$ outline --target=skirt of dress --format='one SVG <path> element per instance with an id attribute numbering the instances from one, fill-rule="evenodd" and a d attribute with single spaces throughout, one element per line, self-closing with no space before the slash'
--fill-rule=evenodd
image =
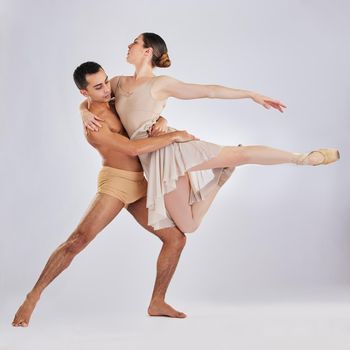
<path id="1" fill-rule="evenodd" d="M 140 155 L 139 157 L 144 170 L 145 176 L 148 181 L 147 195 L 148 223 L 156 230 L 176 226 L 165 208 L 164 195 L 176 189 L 176 183 L 179 177 L 183 176 L 188 173 L 191 187 L 189 198 L 189 204 L 200 201 L 206 198 L 210 192 L 216 189 L 221 175 L 225 168 L 218 168 L 206 170 L 187 172 L 191 168 L 217 156 L 223 147 L 219 145 L 203 141 L 198 140 L 181 143 L 174 143 L 156 151 Z M 139 139 L 148 137 L 147 131 L 140 130 L 132 136 L 132 139 Z M 172 127 L 167 131 L 176 131 Z"/>

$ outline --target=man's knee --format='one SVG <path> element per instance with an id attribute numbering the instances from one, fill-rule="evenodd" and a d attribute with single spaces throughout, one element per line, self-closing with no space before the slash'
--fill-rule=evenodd
<path id="1" fill-rule="evenodd" d="M 166 229 L 166 231 L 159 237 L 162 241 L 164 243 L 172 246 L 178 249 L 182 250 L 184 247 L 186 243 L 186 238 L 185 234 L 184 234 L 176 228 L 172 228 L 170 229 Z"/>
<path id="2" fill-rule="evenodd" d="M 185 234 L 181 233 L 179 235 L 178 234 L 174 240 L 174 243 L 173 244 L 179 249 L 183 249 L 186 244 L 186 238 Z"/>
<path id="3" fill-rule="evenodd" d="M 70 237 L 65 243 L 66 248 L 68 252 L 73 254 L 77 254 L 86 247 L 93 238 L 94 236 L 91 231 L 82 227 L 78 227 L 73 233 Z"/>
<path id="4" fill-rule="evenodd" d="M 186 241 L 186 236 L 182 233 L 178 235 L 175 236 L 177 237 L 173 237 L 170 243 L 173 247 L 180 251 L 185 247 Z"/>

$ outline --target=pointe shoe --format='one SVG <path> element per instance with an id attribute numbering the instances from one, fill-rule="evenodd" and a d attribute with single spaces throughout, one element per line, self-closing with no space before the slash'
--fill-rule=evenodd
<path id="1" fill-rule="evenodd" d="M 231 176 L 235 169 L 235 167 L 227 167 L 223 168 L 223 169 L 219 179 L 218 180 L 218 186 L 223 186 L 223 185 Z M 242 145 L 243 144 L 239 144 L 238 147 L 241 147 Z"/>
<path id="2" fill-rule="evenodd" d="M 330 149 L 321 149 L 315 150 L 305 154 L 302 154 L 296 162 L 297 165 L 310 165 L 315 166 L 323 164 L 324 165 L 334 162 L 340 159 L 340 154 L 338 150 L 329 148 Z M 321 153 L 323 157 L 323 161 L 316 164 L 307 164 L 306 161 L 309 156 L 313 153 L 315 153 L 316 152 Z"/>

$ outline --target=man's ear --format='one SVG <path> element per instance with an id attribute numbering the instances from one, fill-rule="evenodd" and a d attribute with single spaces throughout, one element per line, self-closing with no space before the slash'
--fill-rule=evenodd
<path id="1" fill-rule="evenodd" d="M 80 89 L 80 93 L 85 97 L 87 98 L 88 97 L 88 93 L 87 90 L 83 89 Z"/>

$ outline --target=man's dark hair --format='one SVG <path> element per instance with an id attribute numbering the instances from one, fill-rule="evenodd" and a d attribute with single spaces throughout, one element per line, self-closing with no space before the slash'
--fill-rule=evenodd
<path id="1" fill-rule="evenodd" d="M 86 75 L 97 73 L 100 69 L 104 70 L 103 69 L 99 64 L 94 62 L 89 61 L 84 63 L 83 63 L 74 70 L 73 77 L 74 81 L 78 89 L 86 89 L 88 83 L 86 79 Z"/>

